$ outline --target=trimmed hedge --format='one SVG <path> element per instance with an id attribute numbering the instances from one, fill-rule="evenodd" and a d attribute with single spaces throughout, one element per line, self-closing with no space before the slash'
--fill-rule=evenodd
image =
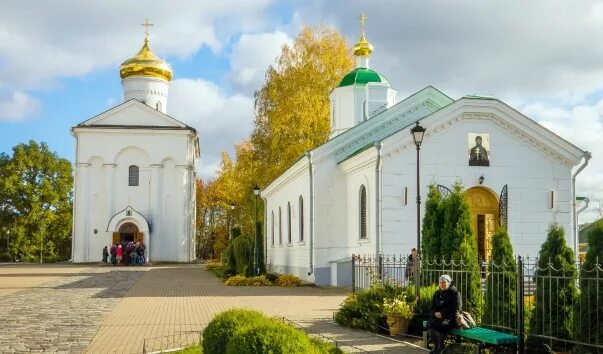
<path id="1" fill-rule="evenodd" d="M 332 345 L 310 338 L 302 331 L 295 328 L 276 319 L 269 318 L 257 311 L 241 309 L 232 309 L 219 314 L 212 320 L 204 331 L 201 345 L 205 354 L 239 354 L 271 353 L 276 354 L 295 353 L 338 354 L 343 352 Z"/>
<path id="2" fill-rule="evenodd" d="M 277 354 L 296 353 L 302 354 L 316 352 L 308 336 L 304 333 L 286 324 L 272 320 L 265 319 L 265 320 L 253 326 L 250 326 L 240 331 L 235 332 L 233 336 L 228 342 L 226 350 L 226 354 L 246 354 L 269 353 Z"/>
<path id="3" fill-rule="evenodd" d="M 232 309 L 219 314 L 211 321 L 203 332 L 203 337 L 202 346 L 204 354 L 222 354 L 226 353 L 226 347 L 229 339 L 238 331 L 251 324 L 264 320 L 264 316 L 260 313 L 256 311 L 240 309 Z"/>

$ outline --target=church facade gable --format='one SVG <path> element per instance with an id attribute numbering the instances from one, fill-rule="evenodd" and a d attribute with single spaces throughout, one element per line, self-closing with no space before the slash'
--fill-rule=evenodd
<path id="1" fill-rule="evenodd" d="M 132 99 L 77 125 L 80 126 L 95 127 L 112 126 L 159 127 L 188 128 L 185 124 L 137 100 Z"/>

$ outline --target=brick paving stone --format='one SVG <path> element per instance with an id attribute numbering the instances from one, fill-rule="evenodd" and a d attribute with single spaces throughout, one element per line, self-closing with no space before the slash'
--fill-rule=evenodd
<path id="1" fill-rule="evenodd" d="M 0 306 L 3 310 L 0 316 L 0 348 L 7 348 L 6 352 L 55 352 L 59 347 L 63 352 L 82 353 L 90 342 L 103 319 L 136 281 L 142 277 L 143 271 L 114 269 L 109 267 L 94 268 L 85 269 L 85 273 L 70 274 L 36 287 L 15 292 L 0 297 Z M 6 273 L 8 269 L 2 269 L 2 276 Z M 27 268 L 34 272 L 36 268 Z"/>
<path id="2" fill-rule="evenodd" d="M 144 344 L 147 350 L 163 349 L 197 341 L 201 332 L 216 314 L 230 308 L 243 307 L 256 309 L 270 316 L 287 319 L 308 330 L 336 340 L 343 349 L 356 347 L 371 353 L 426 353 L 423 349 L 385 337 L 341 327 L 331 322 L 332 316 L 347 294 L 346 290 L 330 288 L 228 287 L 198 264 L 148 267 L 58 267 L 42 266 L 0 268 L 0 331 L 0 353 L 24 353 L 36 351 L 51 353 L 141 353 Z M 8 291 L 2 289 L 20 289 Z"/>

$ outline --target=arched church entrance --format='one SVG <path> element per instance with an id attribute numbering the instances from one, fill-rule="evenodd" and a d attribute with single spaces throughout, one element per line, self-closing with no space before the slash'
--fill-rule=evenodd
<path id="1" fill-rule="evenodd" d="M 118 231 L 113 233 L 113 244 L 119 243 L 136 242 L 143 242 L 143 237 L 144 235 L 141 231 L 140 233 L 137 225 L 131 222 L 126 222 L 119 227 Z"/>
<path id="2" fill-rule="evenodd" d="M 476 186 L 469 189 L 464 192 L 469 204 L 471 214 L 473 234 L 477 242 L 478 255 L 479 261 L 489 261 L 491 258 L 491 249 L 492 237 L 499 222 L 499 202 L 496 194 L 486 187 Z"/>

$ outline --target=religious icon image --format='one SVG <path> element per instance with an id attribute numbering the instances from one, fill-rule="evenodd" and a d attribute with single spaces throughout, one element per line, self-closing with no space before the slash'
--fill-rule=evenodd
<path id="1" fill-rule="evenodd" d="M 490 152 L 489 133 L 468 133 L 469 159 L 469 166 L 489 166 Z"/>

